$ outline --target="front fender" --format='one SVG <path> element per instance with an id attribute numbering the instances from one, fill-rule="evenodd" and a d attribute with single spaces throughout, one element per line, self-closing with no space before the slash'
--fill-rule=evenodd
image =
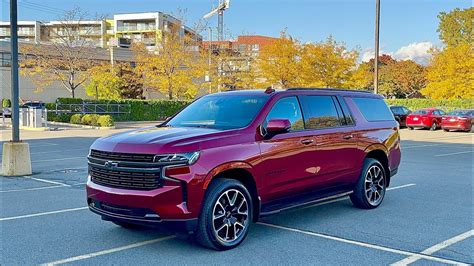
<path id="1" fill-rule="evenodd" d="M 228 162 L 217 166 L 210 171 L 209 172 L 206 176 L 203 183 L 203 189 L 207 189 L 208 186 L 214 177 L 223 172 L 227 170 L 236 169 L 243 169 L 249 172 L 252 176 L 256 177 L 253 167 L 249 164 L 245 162 L 238 161 L 234 161 L 232 162 Z M 256 179 L 255 182 L 257 182 Z"/>

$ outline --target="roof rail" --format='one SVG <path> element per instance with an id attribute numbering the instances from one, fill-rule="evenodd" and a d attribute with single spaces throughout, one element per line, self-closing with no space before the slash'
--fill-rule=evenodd
<path id="1" fill-rule="evenodd" d="M 368 93 L 373 94 L 373 92 L 365 90 L 359 90 L 355 89 L 353 90 L 349 89 L 345 89 L 329 88 L 288 88 L 287 90 L 291 91 L 298 90 L 317 90 L 332 91 L 349 92 L 355 92 Z"/>

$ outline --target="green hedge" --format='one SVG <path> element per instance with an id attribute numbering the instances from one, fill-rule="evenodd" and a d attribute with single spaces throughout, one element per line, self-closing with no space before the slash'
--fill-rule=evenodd
<path id="1" fill-rule="evenodd" d="M 444 100 L 420 99 L 387 99 L 386 102 L 390 105 L 402 105 L 408 108 L 413 111 L 418 109 L 425 108 L 433 107 L 441 109 L 448 112 L 457 109 L 474 109 L 474 99 L 466 99 Z"/>
<path id="2" fill-rule="evenodd" d="M 99 117 L 97 121 L 98 125 L 98 126 L 103 127 L 110 127 L 114 126 L 114 120 L 112 116 L 108 115 L 102 115 L 100 116 Z"/>
<path id="3" fill-rule="evenodd" d="M 82 119 L 83 115 L 81 114 L 75 114 L 71 116 L 70 121 L 71 124 L 81 124 Z"/>
<path id="4" fill-rule="evenodd" d="M 162 120 L 173 115 L 190 103 L 189 101 L 167 100 L 146 100 L 130 99 L 114 101 L 104 100 L 84 100 L 76 98 L 58 98 L 55 103 L 50 103 L 46 104 L 46 108 L 50 110 L 56 110 L 56 103 L 65 104 L 80 104 L 84 102 L 91 103 L 105 104 L 109 103 L 110 104 L 117 103 L 130 105 L 130 114 L 114 115 L 113 118 L 116 121 L 151 121 Z M 52 119 L 56 119 L 56 115 L 52 115 Z"/>

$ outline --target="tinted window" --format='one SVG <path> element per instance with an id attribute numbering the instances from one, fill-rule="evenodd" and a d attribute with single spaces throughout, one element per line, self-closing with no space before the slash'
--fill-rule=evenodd
<path id="1" fill-rule="evenodd" d="M 417 114 L 421 115 L 428 114 L 428 111 L 426 110 L 418 110 L 416 111 L 412 114 Z"/>
<path id="2" fill-rule="evenodd" d="M 402 107 L 404 114 L 409 114 L 412 112 L 410 110 L 405 107 Z"/>
<path id="3" fill-rule="evenodd" d="M 404 114 L 403 111 L 403 109 L 399 107 L 390 107 L 391 110 L 393 114 L 397 115 L 401 115 Z"/>
<path id="4" fill-rule="evenodd" d="M 291 130 L 303 130 L 304 128 L 303 120 L 301 110 L 298 101 L 296 97 L 288 97 L 281 99 L 273 106 L 271 110 L 267 116 L 264 126 L 265 127 L 267 122 L 273 119 L 288 119 L 291 124 Z"/>
<path id="5" fill-rule="evenodd" d="M 353 100 L 367 121 L 371 122 L 376 121 L 381 121 L 394 120 L 393 114 L 389 109 L 383 99 L 369 98 L 353 98 Z"/>
<path id="6" fill-rule="evenodd" d="M 332 97 L 330 96 L 304 96 L 301 97 L 305 112 L 305 124 L 306 128 L 311 129 L 319 129 L 335 127 L 341 126 L 341 122 Z"/>
<path id="7" fill-rule="evenodd" d="M 203 127 L 219 129 L 234 129 L 247 126 L 254 118 L 268 99 L 268 97 L 242 96 L 207 96 L 199 99 L 184 109 L 168 122 L 165 125 L 176 127 Z"/>
<path id="8" fill-rule="evenodd" d="M 454 110 L 456 111 L 452 111 L 448 113 L 448 115 L 457 116 L 471 116 L 473 115 L 473 111 L 465 110 Z"/>
<path id="9" fill-rule="evenodd" d="M 440 110 L 438 110 L 439 115 L 446 115 L 446 113 L 444 111 Z"/>
<path id="10" fill-rule="evenodd" d="M 342 109 L 343 115 L 345 119 L 345 125 L 354 125 L 355 123 L 351 113 L 346 103 L 345 99 L 341 97 L 337 97 L 337 99 Z"/>

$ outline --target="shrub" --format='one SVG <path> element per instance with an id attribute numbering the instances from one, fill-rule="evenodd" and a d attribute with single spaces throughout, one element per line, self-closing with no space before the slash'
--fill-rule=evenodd
<path id="1" fill-rule="evenodd" d="M 2 100 L 2 107 L 5 108 L 9 108 L 11 107 L 11 103 L 10 99 L 5 98 L 3 99 Z"/>
<path id="2" fill-rule="evenodd" d="M 97 120 L 98 122 L 99 115 L 93 114 L 85 114 L 81 119 L 81 124 L 86 125 L 94 126 L 98 126 Z"/>
<path id="3" fill-rule="evenodd" d="M 53 113 L 48 113 L 47 119 L 48 121 L 59 122 L 67 123 L 70 122 L 71 118 L 72 115 L 70 114 L 63 113 L 59 114 Z"/>
<path id="4" fill-rule="evenodd" d="M 441 109 L 448 112 L 457 109 L 470 109 L 474 108 L 474 99 L 459 99 L 443 100 L 421 99 L 387 99 L 386 101 L 388 105 L 401 105 L 405 106 L 411 110 L 414 111 L 418 109 L 432 107 Z"/>
<path id="5" fill-rule="evenodd" d="M 81 124 L 83 115 L 81 114 L 76 114 L 72 115 L 70 119 L 70 123 L 75 124 Z"/>
<path id="6" fill-rule="evenodd" d="M 100 116 L 99 117 L 97 121 L 98 125 L 98 126 L 103 127 L 110 127 L 114 126 L 114 120 L 112 116 L 108 115 L 102 115 Z"/>

